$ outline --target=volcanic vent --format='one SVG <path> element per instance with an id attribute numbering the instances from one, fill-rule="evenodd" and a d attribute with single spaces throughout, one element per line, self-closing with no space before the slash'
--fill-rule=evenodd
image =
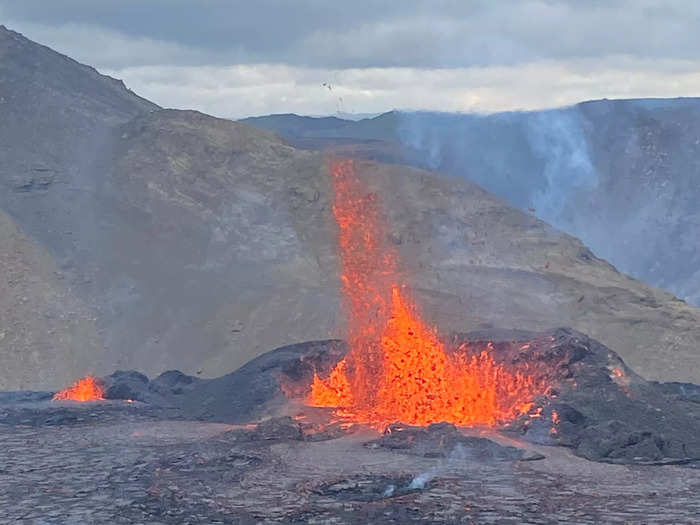
<path id="1" fill-rule="evenodd" d="M 543 374 L 535 372 L 529 364 L 507 366 L 495 360 L 491 344 L 478 349 L 464 343 L 449 353 L 436 330 L 424 322 L 401 279 L 397 252 L 386 239 L 377 196 L 366 188 L 358 177 L 352 160 L 334 160 L 327 165 L 333 189 L 333 213 L 338 229 L 338 247 L 342 262 L 342 291 L 346 305 L 349 352 L 325 378 L 315 373 L 306 402 L 311 406 L 336 408 L 336 415 L 353 421 L 381 427 L 393 422 L 417 425 L 448 422 L 460 425 L 494 425 L 507 422 L 527 412 L 533 405 L 534 397 L 547 393 L 549 386 Z"/>
<path id="2" fill-rule="evenodd" d="M 66 400 L 82 402 L 103 400 L 104 388 L 100 380 L 91 376 L 86 376 L 63 390 L 53 395 L 53 400 L 60 401 Z"/>

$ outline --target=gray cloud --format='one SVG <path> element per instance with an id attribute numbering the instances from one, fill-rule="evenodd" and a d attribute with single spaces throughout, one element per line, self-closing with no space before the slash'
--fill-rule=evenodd
<path id="1" fill-rule="evenodd" d="M 326 0 L 252 1 L 212 0 L 0 0 L 0 21 L 31 38 L 116 77 L 121 78 L 134 90 L 164 106 L 198 109 L 218 116 L 233 117 L 288 111 L 309 114 L 379 112 L 394 108 L 484 112 L 561 106 L 592 98 L 695 96 L 700 93 L 700 2 L 677 0 L 558 1 L 550 0 L 423 0 L 330 2 Z M 332 94 L 320 86 L 323 82 L 332 82 Z"/>
<path id="2" fill-rule="evenodd" d="M 590 59 L 565 62 L 546 61 L 516 66 L 434 69 L 406 68 L 376 68 L 335 70 L 278 65 L 196 66 L 147 66 L 104 71 L 113 76 L 125 79 L 127 85 L 138 93 L 162 105 L 183 108 L 194 108 L 212 114 L 227 117 L 241 117 L 259 114 L 293 112 L 301 114 L 332 114 L 339 110 L 352 113 L 381 112 L 391 109 L 425 109 L 443 111 L 484 112 L 562 106 L 593 98 L 621 98 L 691 96 L 700 93 L 700 61 L 647 61 L 618 59 L 603 63 Z M 332 82 L 333 90 L 329 92 L 321 83 Z"/>
<path id="3" fill-rule="evenodd" d="M 45 26 L 54 30 L 110 34 L 170 50 L 166 62 L 171 65 L 265 63 L 282 63 L 306 67 L 335 68 L 398 67 L 462 67 L 517 64 L 547 59 L 590 58 L 623 55 L 640 58 L 694 59 L 700 49 L 700 3 L 690 0 L 661 2 L 648 0 L 588 1 L 584 2 L 535 0 L 509 1 L 418 0 L 386 1 L 357 0 L 347 3 L 318 0 L 272 1 L 121 0 L 117 1 L 69 0 L 50 2 L 43 0 L 0 0 L 3 16 L 19 25 Z M 140 62 L 161 65 L 164 55 L 145 54 Z M 112 67 L 133 66 L 126 56 L 118 63 L 112 55 Z"/>

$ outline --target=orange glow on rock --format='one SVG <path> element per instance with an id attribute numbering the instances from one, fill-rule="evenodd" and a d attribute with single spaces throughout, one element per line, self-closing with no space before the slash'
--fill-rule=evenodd
<path id="1" fill-rule="evenodd" d="M 338 227 L 339 250 L 342 262 L 342 290 L 347 308 L 347 324 L 350 352 L 325 379 L 315 375 L 307 402 L 313 406 L 338 408 L 337 414 L 357 422 L 380 426 L 394 422 L 416 425 L 426 425 L 443 421 L 461 425 L 493 425 L 511 420 L 531 410 L 533 398 L 546 390 L 543 382 L 516 370 L 511 371 L 494 361 L 490 345 L 474 356 L 463 352 L 447 353 L 436 331 L 422 321 L 415 306 L 400 283 L 396 251 L 386 242 L 376 195 L 367 190 L 356 175 L 352 159 L 330 162 L 329 171 L 334 193 L 333 211 Z"/>
<path id="2" fill-rule="evenodd" d="M 86 376 L 75 383 L 71 386 L 57 393 L 53 396 L 53 400 L 69 400 L 82 402 L 103 400 L 104 389 L 100 383 L 93 376 Z"/>
<path id="3" fill-rule="evenodd" d="M 316 374 L 311 387 L 311 398 L 315 406 L 330 406 L 334 407 L 343 406 L 350 406 L 353 402 L 350 385 L 347 378 L 345 370 L 346 366 L 346 361 L 342 359 L 336 366 L 326 380 L 321 380 Z"/>

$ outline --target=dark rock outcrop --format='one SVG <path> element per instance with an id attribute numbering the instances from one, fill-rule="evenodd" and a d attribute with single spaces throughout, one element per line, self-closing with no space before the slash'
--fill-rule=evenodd
<path id="1" fill-rule="evenodd" d="M 526 335 L 493 333 L 494 353 L 507 363 L 525 360 L 543 373 L 548 374 L 552 390 L 549 396 L 538 399 L 528 415 L 509 425 L 507 430 L 535 443 L 554 444 L 572 448 L 576 454 L 591 460 L 618 463 L 658 464 L 700 462 L 700 408 L 675 396 L 678 388 L 644 380 L 626 365 L 615 352 L 585 335 L 566 329 L 561 329 L 551 333 Z M 455 338 L 478 344 L 479 333 Z M 697 385 L 690 385 L 687 390 L 697 390 Z"/>
<path id="2" fill-rule="evenodd" d="M 371 449 L 382 448 L 404 453 L 427 457 L 447 458 L 453 461 L 498 461 L 531 460 L 541 459 L 545 456 L 515 447 L 500 445 L 492 440 L 484 437 L 465 436 L 453 425 L 445 423 L 431 425 L 427 428 L 406 426 L 398 424 L 389 426 L 381 437 L 364 445 Z"/>

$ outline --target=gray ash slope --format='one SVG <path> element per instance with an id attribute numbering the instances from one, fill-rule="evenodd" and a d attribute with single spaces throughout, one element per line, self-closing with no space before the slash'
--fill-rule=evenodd
<path id="1" fill-rule="evenodd" d="M 0 381 L 2 387 L 50 386 L 68 377 L 85 362 L 89 367 L 103 357 L 95 304 L 78 291 L 91 279 L 88 272 L 75 273 L 76 261 L 89 261 L 99 234 L 99 207 L 94 198 L 106 168 L 95 162 L 107 147 L 111 126 L 158 107 L 128 91 L 120 81 L 110 78 L 0 26 L 0 247 L 0 273 L 8 278 L 0 280 L 0 347 L 3 365 Z"/>
<path id="2" fill-rule="evenodd" d="M 194 112 L 161 109 L 134 94 L 118 82 L 3 28 L 0 32 L 0 273 L 9 278 L 0 280 L 0 389 L 57 389 L 88 373 L 104 375 L 115 369 L 138 369 L 150 375 L 173 368 L 207 378 L 238 367 L 267 350 L 298 341 L 321 340 L 343 336 L 337 252 L 329 186 L 322 154 L 293 147 L 273 133 Z M 669 295 L 622 275 L 604 261 L 594 257 L 581 242 L 512 207 L 474 185 L 403 166 L 357 162 L 358 174 L 380 198 L 390 236 L 400 253 L 405 278 L 427 320 L 445 333 L 494 326 L 539 330 L 568 325 L 614 348 L 645 378 L 674 381 L 700 381 L 700 313 Z"/>
<path id="3" fill-rule="evenodd" d="M 318 119 L 288 115 L 273 115 L 242 120 L 261 128 L 277 131 L 300 147 L 355 151 L 359 155 L 383 161 L 405 163 L 466 178 L 524 211 L 532 209 L 534 214 L 558 228 L 582 239 L 595 253 L 636 278 L 665 289 L 694 304 L 700 305 L 700 218 L 697 211 L 700 141 L 700 98 L 587 101 L 571 107 L 542 111 L 501 113 L 489 115 L 418 112 L 392 112 L 357 122 L 338 119 Z"/>

